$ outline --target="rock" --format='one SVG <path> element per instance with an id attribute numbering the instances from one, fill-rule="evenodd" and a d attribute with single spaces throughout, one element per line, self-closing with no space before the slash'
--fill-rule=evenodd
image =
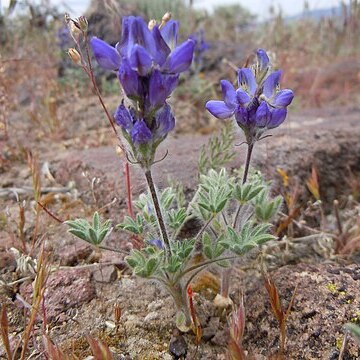
<path id="1" fill-rule="evenodd" d="M 147 307 L 149 311 L 153 311 L 161 309 L 164 305 L 164 302 L 160 299 L 153 301 L 150 303 L 149 303 Z"/>
<path id="2" fill-rule="evenodd" d="M 76 269 L 70 270 L 59 270 L 50 274 L 47 282 L 45 294 L 45 303 L 47 314 L 47 318 L 49 322 L 56 320 L 58 316 L 68 310 L 77 308 L 93 299 L 96 295 L 96 291 L 91 279 L 91 275 L 89 271 L 74 268 Z M 32 290 L 32 283 L 25 283 L 20 286 L 20 294 L 31 304 Z"/>
<path id="3" fill-rule="evenodd" d="M 202 339 L 205 341 L 209 341 L 214 337 L 216 333 L 216 329 L 212 327 L 207 327 L 202 330 Z"/>
<path id="4" fill-rule="evenodd" d="M 109 283 L 114 282 L 117 278 L 117 270 L 114 265 L 106 266 L 102 266 L 100 263 L 99 266 L 93 273 L 94 280 L 101 283 Z"/>
<path id="5" fill-rule="evenodd" d="M 149 315 L 148 313 L 144 319 L 145 324 L 146 323 L 149 323 L 159 319 L 160 318 L 160 314 L 157 312 L 150 312 Z"/>
<path id="6" fill-rule="evenodd" d="M 60 264 L 64 266 L 74 266 L 86 261 L 89 258 L 93 251 L 90 245 L 81 240 L 75 239 L 74 244 L 61 247 L 61 249 L 56 249 L 57 256 L 60 258 Z"/>
<path id="7" fill-rule="evenodd" d="M 5 249 L 0 247 L 0 274 L 10 271 L 11 272 L 15 270 L 16 268 L 16 261 L 13 254 Z"/>
<path id="8" fill-rule="evenodd" d="M 173 357 L 175 360 L 186 357 L 188 349 L 188 346 L 183 336 L 178 330 L 174 330 L 173 334 L 170 341 L 169 348 L 169 352 Z"/>

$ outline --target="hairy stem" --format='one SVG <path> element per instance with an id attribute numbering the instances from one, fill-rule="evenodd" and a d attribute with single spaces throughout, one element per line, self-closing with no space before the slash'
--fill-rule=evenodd
<path id="1" fill-rule="evenodd" d="M 210 224 L 214 218 L 215 216 L 216 215 L 212 215 L 210 218 L 203 226 L 200 230 L 195 239 L 195 245 L 194 245 L 196 249 L 196 246 L 199 241 L 201 241 L 201 236 L 206 229 Z"/>
<path id="2" fill-rule="evenodd" d="M 252 143 L 248 144 L 247 154 L 244 172 L 242 182 L 242 184 L 245 184 L 247 180 L 248 176 L 249 168 L 251 160 L 252 153 L 254 145 L 255 144 Z M 239 216 L 241 209 L 241 204 L 239 204 L 234 220 L 233 228 L 235 229 Z"/>
<path id="3" fill-rule="evenodd" d="M 153 202 L 160 230 L 165 247 L 165 248 L 167 255 L 171 254 L 171 248 L 163 216 L 161 210 L 159 201 L 153 180 L 151 171 L 150 169 L 145 171 L 145 175 L 150 192 Z"/>

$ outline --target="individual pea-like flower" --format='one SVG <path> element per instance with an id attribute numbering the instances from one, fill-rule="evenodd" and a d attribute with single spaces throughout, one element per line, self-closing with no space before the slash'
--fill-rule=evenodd
<path id="1" fill-rule="evenodd" d="M 129 145 L 136 160 L 144 167 L 149 167 L 154 159 L 155 151 L 160 143 L 175 126 L 175 119 L 168 104 L 167 100 L 178 84 L 179 74 L 187 70 L 191 66 L 195 44 L 194 40 L 189 39 L 178 46 L 177 42 L 179 25 L 177 21 L 169 20 L 158 25 L 153 20 L 148 26 L 141 17 L 128 16 L 123 18 L 121 39 L 118 44 L 114 47 L 97 38 L 92 38 L 91 43 L 95 58 L 100 66 L 108 70 L 117 71 L 119 80 L 126 95 L 129 99 L 131 104 L 127 109 L 123 103 L 118 108 L 114 116 L 116 122 L 122 129 L 123 134 Z"/>
<path id="2" fill-rule="evenodd" d="M 286 117 L 287 113 L 287 107 L 292 101 L 294 96 L 293 91 L 288 89 L 280 90 L 279 82 L 282 73 L 281 70 L 276 71 L 269 74 L 270 67 L 269 58 L 264 50 L 260 49 L 257 52 L 257 63 L 252 69 L 248 68 L 243 68 L 238 70 L 238 87 L 237 91 L 232 84 L 226 80 L 221 81 L 222 92 L 224 100 L 222 101 L 212 100 L 207 102 L 206 107 L 211 114 L 220 119 L 226 119 L 235 115 L 236 123 L 244 130 L 248 144 L 260 139 L 265 130 L 275 128 L 282 124 Z"/>

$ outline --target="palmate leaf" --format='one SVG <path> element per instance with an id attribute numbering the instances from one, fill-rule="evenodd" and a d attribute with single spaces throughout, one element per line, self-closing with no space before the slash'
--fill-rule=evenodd
<path id="1" fill-rule="evenodd" d="M 94 245 L 99 245 L 111 231 L 110 224 L 110 220 L 106 220 L 103 224 L 101 224 L 100 217 L 97 211 L 93 214 L 92 225 L 85 219 L 79 219 L 66 221 L 65 224 L 69 227 L 68 232 L 81 239 L 90 243 Z"/>
<path id="2" fill-rule="evenodd" d="M 144 220 L 140 214 L 137 214 L 135 220 L 129 216 L 125 216 L 124 221 L 125 222 L 116 225 L 116 227 L 124 230 L 134 234 L 138 235 L 142 234 L 144 230 L 143 225 Z"/>
<path id="3" fill-rule="evenodd" d="M 203 252 L 206 258 L 210 259 L 211 260 L 218 258 L 224 253 L 225 249 L 221 242 L 223 236 L 219 236 L 221 237 L 216 241 L 212 241 L 209 234 L 205 231 L 202 238 L 203 248 Z"/>
<path id="4" fill-rule="evenodd" d="M 220 242 L 222 246 L 238 255 L 242 255 L 246 253 L 257 246 L 261 245 L 268 241 L 275 239 L 275 237 L 268 233 L 269 224 L 261 224 L 254 226 L 250 223 L 245 224 L 239 233 L 236 233 L 234 229 L 230 227 L 227 228 L 227 233 Z"/>

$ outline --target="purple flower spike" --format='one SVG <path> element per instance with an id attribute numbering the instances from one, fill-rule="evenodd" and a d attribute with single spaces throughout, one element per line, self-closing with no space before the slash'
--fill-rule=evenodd
<path id="1" fill-rule="evenodd" d="M 279 70 L 267 75 L 271 66 L 269 58 L 264 50 L 260 49 L 257 52 L 257 63 L 250 68 L 243 68 L 238 70 L 238 83 L 239 87 L 236 92 L 230 82 L 222 79 L 221 84 L 224 101 L 220 101 L 212 100 L 207 102 L 206 108 L 211 114 L 220 119 L 231 118 L 234 114 L 237 123 L 245 133 L 247 143 L 252 144 L 261 138 L 263 133 L 268 129 L 276 128 L 285 120 L 287 113 L 287 107 L 292 102 L 294 95 L 293 91 L 288 89 L 280 90 L 279 82 L 281 77 L 282 72 Z"/>
<path id="2" fill-rule="evenodd" d="M 150 130 L 147 126 L 144 120 L 140 120 L 136 121 L 131 131 L 131 137 L 133 142 L 137 145 L 141 144 L 145 144 L 151 141 L 152 138 L 152 134 Z"/>
<path id="3" fill-rule="evenodd" d="M 156 148 L 165 138 L 175 125 L 175 119 L 166 101 L 178 84 L 179 73 L 186 71 L 190 66 L 193 58 L 195 42 L 189 39 L 177 47 L 177 41 L 179 26 L 178 22 L 171 20 L 166 23 L 161 29 L 156 25 L 150 30 L 146 22 L 140 17 L 129 16 L 123 18 L 121 39 L 115 48 L 96 38 L 92 40 L 94 54 L 99 64 L 106 69 L 118 70 L 118 78 L 129 101 L 129 106 L 120 105 L 114 115 L 115 122 L 122 128 L 125 139 L 129 145 L 129 150 L 142 167 L 148 169 L 154 161 Z M 235 99 L 236 95 L 232 88 L 232 102 L 236 105 Z"/>
<path id="4" fill-rule="evenodd" d="M 95 37 L 93 37 L 90 42 L 92 47 L 95 58 L 99 65 L 105 69 L 110 70 L 115 70 L 119 69 L 121 62 L 121 58 L 119 54 L 116 49 L 108 44 L 102 40 Z"/>
<path id="5" fill-rule="evenodd" d="M 168 58 L 163 67 L 163 71 L 170 73 L 180 73 L 186 71 L 190 66 L 192 62 L 195 43 L 193 40 L 189 39 L 181 45 L 173 50 L 170 54 Z"/>

